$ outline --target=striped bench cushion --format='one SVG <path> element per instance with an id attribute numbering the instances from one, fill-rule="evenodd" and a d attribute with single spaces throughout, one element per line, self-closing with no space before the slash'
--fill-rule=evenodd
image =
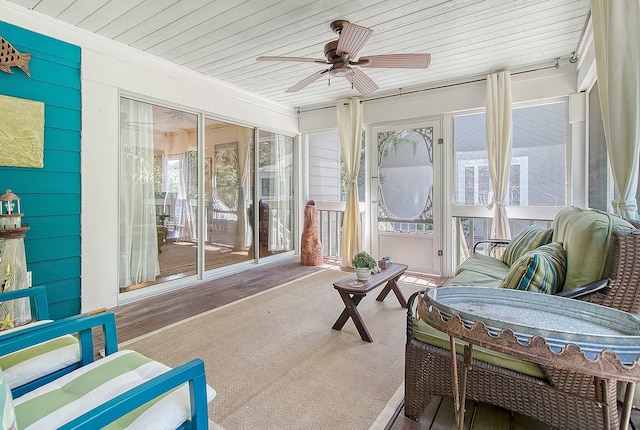
<path id="1" fill-rule="evenodd" d="M 4 375 L 10 388 L 13 389 L 64 368 L 80 361 L 81 357 L 78 339 L 70 334 L 40 344 L 29 347 L 11 354 L 0 357 L 0 366 L 4 371 Z M 30 328 L 36 325 L 45 324 L 52 320 L 43 320 L 7 331 L 0 332 L 0 336 L 8 333 Z"/>
<path id="2" fill-rule="evenodd" d="M 57 428 L 118 395 L 143 383 L 171 369 L 134 351 L 123 350 L 92 363 L 61 377 L 14 400 L 17 422 L 20 429 Z M 108 427 L 111 429 L 175 429 L 191 416 L 188 383 L 171 392 L 152 401 L 124 416 Z M 207 401 L 210 402 L 216 395 L 215 391 L 207 385 Z"/>

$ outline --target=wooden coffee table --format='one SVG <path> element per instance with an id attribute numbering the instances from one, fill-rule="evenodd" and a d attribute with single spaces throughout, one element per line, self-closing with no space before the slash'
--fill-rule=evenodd
<path id="1" fill-rule="evenodd" d="M 365 326 L 357 307 L 361 300 L 365 297 L 367 293 L 386 282 L 385 286 L 376 299 L 379 301 L 383 301 L 391 290 L 394 292 L 401 306 L 407 309 L 407 302 L 399 288 L 397 282 L 400 277 L 407 269 L 407 265 L 398 263 L 393 263 L 386 269 L 372 275 L 370 279 L 365 281 L 358 281 L 357 277 L 352 277 L 334 283 L 333 286 L 339 293 L 341 298 L 345 305 L 345 308 L 334 324 L 332 328 L 340 331 L 350 317 L 353 321 L 362 339 L 362 340 L 372 343 L 373 339 Z"/>

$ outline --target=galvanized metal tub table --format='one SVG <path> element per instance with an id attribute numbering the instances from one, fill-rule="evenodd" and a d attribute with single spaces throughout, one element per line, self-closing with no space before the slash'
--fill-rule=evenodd
<path id="1" fill-rule="evenodd" d="M 449 335 L 452 354 L 452 372 L 456 409 L 458 413 L 458 428 L 463 429 L 467 374 L 470 368 L 474 344 L 517 357 L 535 363 L 589 374 L 601 379 L 605 385 L 611 379 L 628 382 L 620 425 L 625 429 L 629 419 L 635 384 L 640 381 L 640 317 L 611 308 L 573 299 L 509 289 L 457 286 L 434 289 L 423 295 L 418 305 L 418 316 L 435 328 Z M 456 338 L 469 342 L 465 347 L 461 383 L 459 388 L 455 343 Z"/>

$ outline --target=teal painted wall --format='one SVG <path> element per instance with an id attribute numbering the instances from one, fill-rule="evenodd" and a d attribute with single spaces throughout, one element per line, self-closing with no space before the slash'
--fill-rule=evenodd
<path id="1" fill-rule="evenodd" d="M 0 195 L 8 188 L 19 196 L 24 220 L 31 226 L 24 239 L 28 269 L 32 272 L 33 284 L 46 286 L 52 319 L 80 313 L 80 288 L 81 232 L 80 227 L 81 193 L 81 81 L 80 77 L 81 51 L 79 47 L 36 33 L 0 21 L 0 35 L 19 51 L 33 54 L 30 64 L 31 79 L 15 66 L 11 75 L 0 71 L 0 94 L 44 102 L 45 107 L 44 156 L 44 168 L 29 168 L 0 166 Z"/>

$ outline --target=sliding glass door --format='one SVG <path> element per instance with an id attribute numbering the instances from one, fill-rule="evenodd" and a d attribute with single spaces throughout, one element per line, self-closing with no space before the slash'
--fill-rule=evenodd
<path id="1" fill-rule="evenodd" d="M 256 129 L 204 117 L 203 130 L 199 130 L 199 114 L 122 97 L 120 129 L 121 146 L 120 175 L 120 224 L 119 289 L 124 292 L 194 275 L 280 253 L 293 250 L 295 219 L 293 184 L 294 138 L 259 130 L 259 141 L 256 148 Z"/>

